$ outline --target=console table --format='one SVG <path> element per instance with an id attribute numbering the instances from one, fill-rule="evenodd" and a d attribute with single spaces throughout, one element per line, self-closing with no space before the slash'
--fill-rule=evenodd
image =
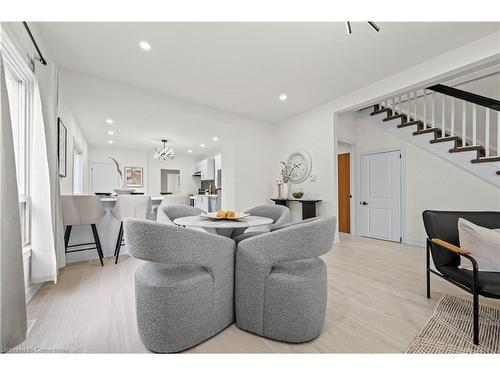
<path id="1" fill-rule="evenodd" d="M 274 204 L 280 205 L 287 206 L 289 202 L 300 202 L 302 205 L 302 219 L 306 219 L 316 217 L 316 206 L 318 202 L 321 202 L 321 200 L 298 199 L 277 198 L 270 199 L 276 203 Z"/>

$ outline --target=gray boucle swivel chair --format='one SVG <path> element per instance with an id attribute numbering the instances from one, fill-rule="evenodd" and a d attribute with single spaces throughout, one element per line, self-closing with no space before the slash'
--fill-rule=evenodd
<path id="1" fill-rule="evenodd" d="M 157 222 L 170 225 L 176 225 L 172 222 L 176 219 L 182 217 L 200 215 L 198 214 L 206 212 L 196 207 L 184 205 L 166 204 L 162 203 L 158 208 L 157 218 Z"/>
<path id="2" fill-rule="evenodd" d="M 139 336 L 146 348 L 154 352 L 172 353 L 181 351 L 198 344 L 222 330 L 234 321 L 234 261 L 235 243 L 232 239 L 178 227 L 135 218 L 127 218 L 124 222 L 125 240 L 128 250 L 132 256 L 146 261 L 135 271 L 135 299 Z"/>
<path id="3" fill-rule="evenodd" d="M 262 205 L 254 207 L 250 209 L 245 212 L 251 215 L 259 216 L 269 218 L 273 220 L 273 222 L 270 226 L 270 230 L 280 227 L 291 222 L 291 216 L 288 207 L 280 205 L 273 205 Z M 240 228 L 233 230 L 231 237 L 238 243 L 238 242 L 251 237 L 264 233 L 268 232 L 267 228 L 264 230 L 258 227 L 253 228 L 245 229 L 244 228 Z"/>
<path id="4" fill-rule="evenodd" d="M 328 216 L 276 230 L 241 241 L 237 246 L 235 274 L 235 299 L 236 325 L 240 328 L 262 336 L 285 342 L 303 342 L 311 340 L 319 335 L 324 324 L 327 298 L 327 277 L 326 266 L 319 256 L 332 249 L 336 224 L 336 217 Z"/>

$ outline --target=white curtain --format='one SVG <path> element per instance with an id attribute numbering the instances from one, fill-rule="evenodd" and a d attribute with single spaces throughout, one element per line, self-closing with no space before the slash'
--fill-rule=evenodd
<path id="1" fill-rule="evenodd" d="M 42 65 L 39 61 L 35 61 L 35 74 L 39 89 L 41 99 L 43 119 L 45 128 L 46 140 L 46 148 L 49 165 L 49 169 L 51 196 L 51 202 L 54 236 L 54 244 L 56 251 L 57 264 L 58 268 L 64 267 L 66 264 L 64 245 L 64 230 L 62 218 L 62 210 L 60 196 L 60 182 L 57 158 L 57 130 L 58 96 L 58 72 L 55 64 L 47 60 L 47 65 Z"/>
<path id="2" fill-rule="evenodd" d="M 46 67 L 37 62 L 35 66 L 35 72 L 36 78 L 35 83 L 33 120 L 31 158 L 31 188 L 30 192 L 32 221 L 31 244 L 32 248 L 31 269 L 31 279 L 34 284 L 47 281 L 57 281 L 58 257 L 58 249 L 62 244 L 62 222 L 58 232 L 59 206 L 59 184 L 57 166 L 57 73 L 54 65 L 50 63 Z"/>
<path id="3" fill-rule="evenodd" d="M 19 208 L 13 139 L 3 62 L 0 55 L 0 84 L 1 88 L 0 95 L 1 103 L 0 110 L 1 114 L 0 133 L 0 257 L 0 350 L 3 352 L 18 345 L 26 338 L 27 322 L 23 268 L 21 236 Z"/>

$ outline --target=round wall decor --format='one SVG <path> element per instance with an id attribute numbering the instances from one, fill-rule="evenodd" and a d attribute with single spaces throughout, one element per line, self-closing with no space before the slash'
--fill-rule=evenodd
<path id="1" fill-rule="evenodd" d="M 306 180 L 310 174 L 312 169 L 312 160 L 310 154 L 305 150 L 295 150 L 290 153 L 288 158 L 288 162 L 298 165 L 298 167 L 294 169 L 290 177 L 290 181 L 293 183 L 300 183 Z"/>

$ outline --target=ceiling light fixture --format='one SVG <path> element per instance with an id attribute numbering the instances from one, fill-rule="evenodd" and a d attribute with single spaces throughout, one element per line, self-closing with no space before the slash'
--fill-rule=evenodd
<path id="1" fill-rule="evenodd" d="M 108 131 L 107 133 L 110 135 L 114 135 L 114 131 Z"/>
<path id="2" fill-rule="evenodd" d="M 193 152 L 190 148 L 190 150 L 188 150 L 188 153 L 192 153 Z"/>
<path id="3" fill-rule="evenodd" d="M 149 51 L 151 49 L 151 45 L 147 42 L 145 41 L 141 41 L 139 44 L 140 48 L 144 50 Z"/>
<path id="4" fill-rule="evenodd" d="M 285 102 L 288 98 L 286 94 L 282 94 L 279 96 L 279 100 L 282 102 Z"/>
<path id="5" fill-rule="evenodd" d="M 113 124 L 113 120 L 109 118 L 107 120 L 106 118 L 106 123 L 109 124 Z"/>
<path id="6" fill-rule="evenodd" d="M 367 21 L 368 24 L 377 32 L 381 31 L 380 30 L 380 28 L 375 22 L 371 21 Z M 346 29 L 348 34 L 352 34 L 352 31 L 351 24 L 348 20 L 346 23 Z"/>
<path id="7" fill-rule="evenodd" d="M 114 143 L 113 140 L 108 140 L 108 144 L 113 144 Z"/>
<path id="8" fill-rule="evenodd" d="M 204 148 L 205 146 L 205 144 L 203 143 L 199 145 L 201 146 L 200 147 Z"/>
<path id="9" fill-rule="evenodd" d="M 211 139 L 214 141 L 218 141 L 218 137 L 215 136 Z"/>
<path id="10" fill-rule="evenodd" d="M 162 138 L 163 149 L 159 149 L 159 148 L 153 146 L 153 148 L 155 152 L 154 159 L 162 160 L 166 160 L 167 158 L 174 159 L 174 156 L 175 152 L 173 148 L 168 148 L 167 145 L 167 140 L 163 139 Z"/>
<path id="11" fill-rule="evenodd" d="M 346 24 L 347 33 L 350 34 L 352 34 L 352 29 L 349 21 L 347 21 Z"/>

